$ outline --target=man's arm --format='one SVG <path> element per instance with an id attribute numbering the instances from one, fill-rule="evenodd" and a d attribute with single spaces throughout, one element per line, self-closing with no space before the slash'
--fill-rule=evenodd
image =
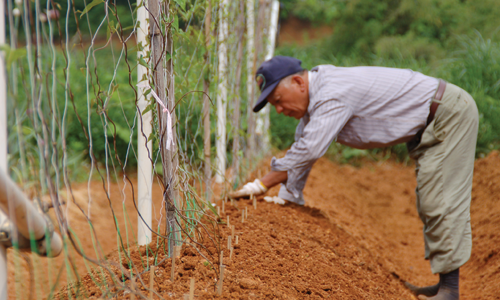
<path id="1" fill-rule="evenodd" d="M 265 175 L 261 180 L 257 179 L 253 182 L 249 182 L 241 189 L 231 194 L 235 197 L 247 197 L 252 194 L 257 195 L 265 193 L 267 189 L 279 183 L 286 183 L 286 188 L 295 198 L 299 197 L 304 186 L 308 174 L 315 161 L 324 154 L 330 144 L 348 121 L 352 115 L 351 110 L 343 102 L 332 100 L 319 103 L 315 110 L 314 114 L 303 128 L 302 135 L 296 136 L 298 139 L 287 152 L 284 158 L 278 159 L 273 158 L 271 165 L 272 171 Z"/>
<path id="2" fill-rule="evenodd" d="M 288 174 L 287 176 L 287 171 L 271 171 L 265 175 L 261 180 L 262 184 L 268 188 L 268 189 L 280 183 L 285 183 L 287 180 Z"/>

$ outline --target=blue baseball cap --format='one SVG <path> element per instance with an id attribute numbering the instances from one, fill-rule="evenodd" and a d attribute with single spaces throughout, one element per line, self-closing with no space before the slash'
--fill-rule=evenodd
<path id="1" fill-rule="evenodd" d="M 301 66 L 301 61 L 293 57 L 281 56 L 276 56 L 264 62 L 263 62 L 257 71 L 255 79 L 261 92 L 256 104 L 253 109 L 254 112 L 258 112 L 268 103 L 267 98 L 269 95 L 276 87 L 282 79 L 288 76 L 299 72 L 303 70 Z"/>

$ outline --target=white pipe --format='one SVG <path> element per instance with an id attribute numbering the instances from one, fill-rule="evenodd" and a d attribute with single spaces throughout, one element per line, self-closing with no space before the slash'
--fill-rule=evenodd
<path id="1" fill-rule="evenodd" d="M 3 50 L 0 54 L 0 172 L 8 172 L 7 149 L 7 101 L 6 78 L 6 73 L 4 55 Z M 7 261 L 6 250 L 4 246 L 0 244 L 0 300 L 7 299 Z M 0 46 L 5 44 L 5 1 L 0 1 Z M 2 224 L 6 216 L 0 212 L 0 224 Z"/>
<path id="2" fill-rule="evenodd" d="M 149 104 L 144 96 L 146 89 L 142 87 L 138 89 L 138 105 L 140 113 L 139 117 L 138 136 L 138 164 L 137 168 L 138 186 L 138 211 L 141 217 L 138 217 L 138 245 L 148 245 L 152 240 L 152 233 L 149 228 L 152 228 L 152 163 L 150 159 L 152 156 L 152 141 L 146 142 L 152 131 L 152 127 L 151 123 L 152 117 L 152 110 L 143 115 L 142 113 Z M 137 32 L 137 44 L 142 43 L 143 49 L 138 51 L 138 58 L 146 56 L 149 49 L 149 45 L 146 39 L 148 32 L 148 23 L 147 19 L 148 13 L 145 7 L 146 4 L 144 0 L 142 5 L 137 9 L 137 21 L 140 22 Z M 145 73 L 147 77 L 148 69 L 138 63 L 138 82 L 141 82 Z M 148 81 L 148 76 L 145 81 Z M 141 1 L 139 0 L 138 6 Z"/>
<path id="3" fill-rule="evenodd" d="M 229 4 L 229 0 L 222 0 L 220 4 L 221 6 L 219 10 L 219 33 L 218 38 L 219 42 L 218 63 L 219 66 L 218 75 L 219 80 L 217 98 L 217 133 L 216 146 L 217 162 L 216 183 L 223 183 L 225 179 L 226 159 L 226 118 L 227 96 L 227 44 L 228 28 L 227 13 Z"/>
<path id="4" fill-rule="evenodd" d="M 4 212 L 20 234 L 26 238 L 31 239 L 40 240 L 45 237 L 48 225 L 42 213 L 38 211 L 32 203 L 27 199 L 23 193 L 4 171 L 0 170 L 0 209 Z M 51 256 L 56 256 L 62 251 L 62 241 L 59 235 L 55 231 L 51 238 L 51 245 L 48 246 L 42 243 L 42 247 L 50 248 Z M 45 254 L 45 249 L 42 249 L 40 253 Z"/>
<path id="5" fill-rule="evenodd" d="M 279 15 L 279 5 L 280 5 L 278 0 L 273 0 L 271 6 L 271 15 L 269 31 L 269 37 L 268 35 L 269 40 L 267 46 L 267 48 L 265 60 L 267 60 L 271 59 L 274 55 L 275 45 Z"/>
<path id="6" fill-rule="evenodd" d="M 29 201 L 25 197 L 21 191 L 9 177 L 2 171 L 0 171 L 0 209 L 7 214 L 17 228 L 20 234 L 28 238 L 32 237 L 37 240 L 43 238 L 45 234 L 46 225 L 43 217 Z"/>
<path id="7" fill-rule="evenodd" d="M 267 43 L 265 60 L 271 59 L 274 55 L 275 45 L 279 15 L 279 5 L 280 5 L 278 0 L 273 0 L 271 4 L 271 8 L 270 21 L 268 33 L 268 43 Z M 262 151 L 267 152 L 270 148 L 270 139 L 269 135 L 270 123 L 270 106 L 266 105 L 259 113 L 257 120 L 256 129 L 256 133 L 262 136 Z"/>

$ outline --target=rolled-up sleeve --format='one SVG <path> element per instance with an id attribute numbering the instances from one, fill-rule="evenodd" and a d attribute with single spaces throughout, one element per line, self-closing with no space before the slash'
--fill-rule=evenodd
<path id="1" fill-rule="evenodd" d="M 279 159 L 273 158 L 271 164 L 272 171 L 287 171 L 288 178 L 286 184 L 286 190 L 295 198 L 287 200 L 303 204 L 302 192 L 313 163 L 325 153 L 329 146 L 352 116 L 352 110 L 342 102 L 334 100 L 328 100 L 317 103 L 309 115 L 309 120 L 302 119 L 297 128 L 295 138 L 295 142 L 283 158 Z"/>

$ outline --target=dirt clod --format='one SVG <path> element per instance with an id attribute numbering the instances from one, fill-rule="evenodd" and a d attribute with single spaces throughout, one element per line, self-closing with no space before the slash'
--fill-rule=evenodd
<path id="1" fill-rule="evenodd" d="M 241 278 L 239 283 L 241 288 L 246 289 L 254 289 L 258 287 L 259 283 L 256 281 L 251 279 L 245 278 L 242 279 Z"/>

